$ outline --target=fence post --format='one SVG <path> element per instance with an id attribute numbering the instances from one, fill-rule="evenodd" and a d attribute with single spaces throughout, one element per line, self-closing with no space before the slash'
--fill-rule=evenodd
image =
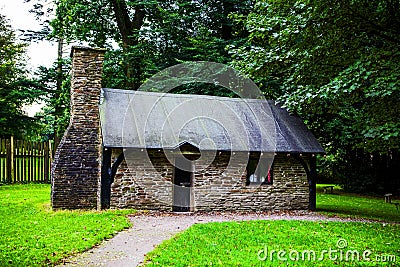
<path id="1" fill-rule="evenodd" d="M 14 136 L 11 136 L 11 167 L 11 173 L 12 173 L 11 177 L 12 181 L 15 181 L 16 177 L 16 172 L 15 167 L 16 163 L 15 156 L 15 143 Z"/>
<path id="2" fill-rule="evenodd" d="M 49 147 L 50 141 L 50 140 L 44 143 L 44 179 L 45 183 L 48 183 L 49 179 L 49 163 L 50 159 L 49 155 L 50 145 Z"/>
<path id="3" fill-rule="evenodd" d="M 9 139 L 7 140 L 6 138 L 6 181 L 10 183 L 11 183 L 11 174 L 12 176 L 11 167 L 11 144 L 10 144 L 11 140 Z M 9 140 L 10 142 L 8 142 Z"/>
<path id="4" fill-rule="evenodd" d="M 10 173 L 10 175 L 8 177 L 10 184 L 13 180 L 14 182 L 15 174 L 15 163 L 14 159 L 15 157 L 14 152 L 15 154 L 14 138 L 15 137 L 11 136 L 10 141 L 10 148 L 9 159 L 9 163 L 10 169 L 9 167 Z"/>

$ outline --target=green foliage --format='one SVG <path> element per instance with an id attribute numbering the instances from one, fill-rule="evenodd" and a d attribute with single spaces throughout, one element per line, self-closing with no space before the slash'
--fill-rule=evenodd
<path id="1" fill-rule="evenodd" d="M 0 215 L 2 219 L 0 226 L 1 235 L 0 240 L 0 266 L 44 266 L 59 263 L 61 259 L 88 249 L 99 243 L 105 239 L 110 238 L 119 231 L 130 226 L 126 215 L 133 210 L 117 211 L 110 210 L 101 212 L 95 211 L 51 211 L 49 206 L 50 186 L 37 184 L 0 186 L 0 197 L 2 201 L 0 208 Z"/>
<path id="2" fill-rule="evenodd" d="M 24 114 L 22 107 L 33 102 L 37 98 L 41 95 L 41 91 L 37 89 L 37 85 L 32 80 L 28 79 L 28 73 L 25 66 L 26 60 L 25 51 L 26 45 L 17 41 L 15 34 L 5 17 L 0 14 L 0 115 L 0 137 L 8 137 L 12 135 L 19 137 L 29 134 L 35 127 L 35 121 Z"/>
<path id="3" fill-rule="evenodd" d="M 243 25 L 242 30 L 250 33 L 245 45 L 230 47 L 230 52 L 234 58 L 232 64 L 255 80 L 268 97 L 275 98 L 292 112 L 300 115 L 314 132 L 324 146 L 333 161 L 327 164 L 336 170 L 343 165 L 359 164 L 351 156 L 352 150 L 361 149 L 367 153 L 391 153 L 399 150 L 400 136 L 398 103 L 400 99 L 400 40 L 399 36 L 400 22 L 400 5 L 398 0 L 380 2 L 360 0 L 354 1 L 336 1 L 334 5 L 328 1 L 274 1 L 265 0 L 257 2 L 252 12 L 246 17 L 240 16 L 236 17 L 237 25 Z M 350 173 L 356 169 L 349 168 L 346 173 Z M 383 179 L 375 176 L 375 180 Z"/>
<path id="4" fill-rule="evenodd" d="M 216 223 L 196 224 L 184 232 L 167 241 L 165 241 L 146 256 L 146 266 L 262 266 L 316 266 L 329 266 L 333 265 L 348 266 L 354 266 L 355 261 L 335 260 L 330 260 L 328 254 L 322 255 L 323 260 L 318 260 L 323 250 L 338 249 L 337 244 L 338 240 L 343 239 L 347 240 L 347 246 L 343 250 L 345 255 L 347 250 L 359 250 L 361 255 L 365 249 L 371 250 L 371 262 L 365 261 L 356 262 L 365 266 L 375 266 L 382 263 L 377 263 L 374 256 L 384 254 L 399 255 L 399 247 L 397 239 L 400 229 L 400 225 L 385 225 L 373 223 L 349 223 L 318 221 L 319 222 L 274 220 L 270 221 L 251 221 Z M 301 258 L 302 252 L 312 250 L 317 254 L 314 261 Z M 299 261 L 290 260 L 289 252 L 295 250 L 300 253 Z M 277 254 L 281 249 L 287 252 L 282 256 L 288 260 L 279 260 Z M 259 260 L 258 256 L 264 257 L 267 249 L 267 256 L 264 261 Z M 384 262 L 382 266 L 389 266 L 392 264 Z M 271 259 L 270 252 L 275 251 Z"/>
<path id="5" fill-rule="evenodd" d="M 36 80 L 41 86 L 44 95 L 43 99 L 47 106 L 40 112 L 36 116 L 39 120 L 40 129 L 38 134 L 40 135 L 42 140 L 54 139 L 55 136 L 62 137 L 69 123 L 70 111 L 70 77 L 69 72 L 71 64 L 70 59 L 61 59 L 54 63 L 52 67 L 44 67 L 42 66 L 35 72 Z"/>
<path id="6" fill-rule="evenodd" d="M 87 42 L 95 46 L 104 47 L 107 40 L 118 34 L 115 27 L 115 21 L 112 20 L 113 11 L 109 0 L 94 1 L 84 0 L 58 0 L 56 3 L 56 17 L 49 23 L 53 30 L 53 32 L 49 35 L 56 40 L 61 37 L 70 42 L 78 40 L 82 42 Z M 39 2 L 46 2 L 46 0 L 38 1 Z"/>
<path id="7" fill-rule="evenodd" d="M 232 47 L 231 51 L 236 58 L 233 64 L 256 80 L 267 94 L 277 98 L 291 110 L 306 119 L 325 145 L 334 149 L 345 147 L 361 147 L 370 152 L 376 151 L 385 152 L 389 149 L 398 149 L 400 141 L 398 119 L 400 114 L 396 106 L 399 99 L 400 57 L 398 31 L 400 23 L 398 0 L 381 3 L 360 0 L 351 2 L 341 1 L 334 5 L 327 1 L 312 2 L 304 1 L 259 1 L 252 12 L 245 20 L 245 25 L 250 34 L 246 45 L 239 47 Z"/>
<path id="8" fill-rule="evenodd" d="M 153 0 L 145 1 L 115 1 L 57 0 L 56 17 L 50 24 L 53 28 L 52 37 L 56 39 L 61 37 L 69 43 L 76 40 L 86 42 L 93 46 L 108 47 L 114 46 L 106 57 L 104 84 L 108 86 L 130 89 L 136 89 L 148 78 L 160 70 L 182 62 L 195 60 L 210 61 L 225 63 L 231 60 L 225 49 L 226 45 L 242 41 L 241 37 L 234 37 L 232 33 L 236 30 L 229 15 L 234 13 L 241 14 L 249 12 L 252 1 L 227 0 L 223 1 L 157 1 Z M 114 48 L 117 43 L 119 48 Z"/>

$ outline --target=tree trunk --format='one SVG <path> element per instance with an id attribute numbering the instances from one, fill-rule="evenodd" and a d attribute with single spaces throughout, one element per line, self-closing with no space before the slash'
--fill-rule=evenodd
<path id="1" fill-rule="evenodd" d="M 126 54 L 129 49 L 134 47 L 138 45 L 139 41 L 139 31 L 143 24 L 145 13 L 143 9 L 139 6 L 135 8 L 135 12 L 133 20 L 131 20 L 125 0 L 111 0 L 117 23 L 119 31 L 121 35 L 123 44 L 123 49 Z M 140 87 L 141 83 L 141 63 L 142 59 L 138 56 L 131 57 L 127 60 L 125 68 L 127 79 L 126 87 L 136 90 Z"/>
<path id="2" fill-rule="evenodd" d="M 222 24 L 222 39 L 226 41 L 231 40 L 233 36 L 232 33 L 232 22 L 230 18 L 228 17 L 230 13 L 234 12 L 235 8 L 234 9 L 234 4 L 229 0 L 224 0 L 226 1 L 222 1 L 223 7 L 223 15 L 224 13 Z"/>
<path id="3" fill-rule="evenodd" d="M 62 61 L 63 55 L 63 37 L 59 37 L 58 40 L 58 45 L 57 66 L 56 87 L 56 92 L 54 98 L 59 100 L 62 92 L 63 74 L 62 69 L 63 65 Z M 62 117 L 64 109 L 61 102 L 58 102 L 54 107 L 54 114 L 56 121 L 56 122 Z M 60 141 L 60 137 L 58 132 L 57 129 L 58 129 L 57 125 L 55 125 L 54 134 L 54 143 L 55 147 L 57 147 Z"/>

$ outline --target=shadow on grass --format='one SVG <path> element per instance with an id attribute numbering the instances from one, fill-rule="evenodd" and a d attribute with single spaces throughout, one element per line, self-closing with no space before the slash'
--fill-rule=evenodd
<path id="1" fill-rule="evenodd" d="M 394 222 L 400 222 L 400 209 L 398 205 L 387 203 L 385 203 L 383 199 L 374 197 L 368 197 L 352 194 L 339 193 L 331 194 L 323 194 L 319 193 L 317 196 L 317 211 L 328 216 L 344 217 L 349 218 L 363 218 L 372 220 Z"/>
<path id="2" fill-rule="evenodd" d="M 364 210 L 353 210 L 338 209 L 332 208 L 317 208 L 317 210 L 316 211 L 332 217 L 336 217 L 357 218 L 362 218 L 374 220 L 379 221 L 395 222 L 399 222 L 400 224 L 400 210 L 396 210 L 396 209 L 393 205 L 393 213 L 399 213 L 397 214 L 386 213 L 384 214 L 376 214 L 375 212 L 371 212 Z"/>

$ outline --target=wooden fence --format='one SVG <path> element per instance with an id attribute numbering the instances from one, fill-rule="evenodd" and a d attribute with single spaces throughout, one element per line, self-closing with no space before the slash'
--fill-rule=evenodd
<path id="1" fill-rule="evenodd" d="M 39 182 L 49 183 L 50 179 L 50 169 L 52 154 L 52 144 L 50 141 L 46 142 L 32 142 L 21 140 L 16 140 L 12 137 L 9 139 L 0 139 L 0 183 L 16 183 Z"/>

